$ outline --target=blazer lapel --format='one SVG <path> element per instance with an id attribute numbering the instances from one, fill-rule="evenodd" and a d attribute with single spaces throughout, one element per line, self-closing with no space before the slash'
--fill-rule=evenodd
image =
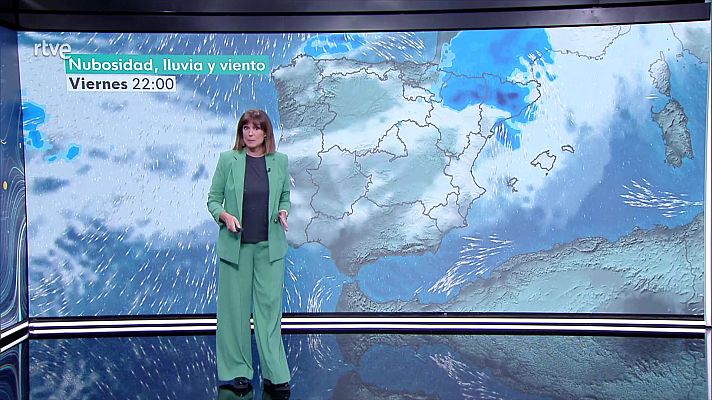
<path id="1" fill-rule="evenodd" d="M 238 213 L 237 217 L 239 221 L 242 221 L 243 200 L 244 184 L 245 171 L 246 159 L 246 152 L 244 151 L 239 152 L 235 150 L 234 155 L 235 159 L 232 164 L 232 172 L 233 182 L 236 189 L 237 201 L 238 209 Z"/>
<path id="2" fill-rule="evenodd" d="M 275 208 L 281 192 L 277 194 L 278 186 L 281 181 L 279 178 L 279 171 L 276 164 L 274 154 L 266 154 L 265 157 L 267 172 L 268 179 L 269 183 L 269 197 L 268 218 L 271 218 L 275 213 Z"/>

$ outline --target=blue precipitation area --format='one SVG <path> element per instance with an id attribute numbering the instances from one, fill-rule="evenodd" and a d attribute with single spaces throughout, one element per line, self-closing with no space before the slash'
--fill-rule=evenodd
<path id="1" fill-rule="evenodd" d="M 25 137 L 25 144 L 27 149 L 39 151 L 44 153 L 50 151 L 53 147 L 50 141 L 44 136 L 40 130 L 40 126 L 46 122 L 46 113 L 44 108 L 32 102 L 28 101 L 22 103 L 22 120 L 23 130 Z M 57 153 L 49 154 L 45 157 L 45 161 L 52 163 L 62 159 L 69 161 L 74 160 L 81 152 L 81 147 L 75 144 L 70 144 L 63 156 Z"/>
<path id="2" fill-rule="evenodd" d="M 484 265 L 487 270 L 481 277 L 487 278 L 498 265 L 516 255 L 544 250 L 583 237 L 604 237 L 610 241 L 616 241 L 622 236 L 629 234 L 637 227 L 648 230 L 658 225 L 674 227 L 686 224 L 703 211 L 703 206 L 690 205 L 684 208 L 684 212 L 670 217 L 664 216 L 661 210 L 650 207 L 632 207 L 624 203 L 620 196 L 626 192 L 622 185 L 631 186 L 631 181 L 647 180 L 655 192 L 663 196 L 667 192 L 683 196 L 692 203 L 705 200 L 704 187 L 706 113 L 707 67 L 686 53 L 681 59 L 672 54 L 666 58 L 671 71 L 672 96 L 685 108 L 694 154 L 692 159 L 683 159 L 682 166 L 676 169 L 665 162 L 665 149 L 661 128 L 653 120 L 649 109 L 639 113 L 640 107 L 626 106 L 644 101 L 640 92 L 631 88 L 636 85 L 622 82 L 617 91 L 619 99 L 600 99 L 596 101 L 615 101 L 621 106 L 611 116 L 610 131 L 615 133 L 609 145 L 611 158 L 601 175 L 606 178 L 583 197 L 575 215 L 569 217 L 563 225 L 541 226 L 545 217 L 542 208 L 525 209 L 512 206 L 497 225 L 482 232 L 476 227 L 480 219 L 476 200 L 468 214 L 468 227 L 454 230 L 445 235 L 438 251 L 417 256 L 397 256 L 385 257 L 362 268 L 356 278 L 362 291 L 374 301 L 411 300 L 417 299 L 424 303 L 443 303 L 458 294 L 457 288 L 450 293 L 427 290 L 461 258 L 460 251 L 470 244 L 463 236 L 480 237 L 483 247 L 496 247 L 492 238 L 511 241 L 512 245 L 488 256 Z M 553 183 L 562 190 L 550 194 L 552 203 L 568 189 L 577 191 L 575 179 Z M 654 102 L 653 111 L 659 111 L 669 99 L 665 98 Z M 573 126 L 569 128 L 584 131 L 585 127 Z M 476 280 L 477 276 L 469 276 L 470 281 Z"/>
<path id="3" fill-rule="evenodd" d="M 362 34 L 342 33 L 336 33 L 332 34 L 316 34 L 307 41 L 304 47 L 304 53 L 309 56 L 316 57 L 327 54 L 334 54 L 347 53 L 364 45 L 366 42 Z"/>
<path id="4" fill-rule="evenodd" d="M 519 29 L 513 30 L 479 31 L 462 31 L 443 47 L 443 59 L 451 59 L 451 65 L 444 65 L 441 70 L 446 73 L 440 83 L 440 96 L 444 105 L 459 111 L 469 106 L 482 103 L 508 112 L 512 117 L 498 121 L 494 127 L 497 141 L 515 150 L 521 147 L 521 131 L 515 128 L 513 123 L 525 124 L 533 119 L 535 114 L 532 109 L 528 114 L 524 112 L 535 98 L 530 96 L 533 83 L 526 86 L 507 81 L 508 77 L 517 70 L 524 72 L 527 77 L 529 65 L 523 63 L 537 63 L 543 66 L 554 63 L 549 52 L 551 45 L 544 29 Z M 547 79 L 552 80 L 555 78 L 547 73 Z M 539 72 L 536 79 L 541 79 Z"/>
<path id="5" fill-rule="evenodd" d="M 438 44 L 438 32 L 391 32 L 389 33 L 368 33 L 364 34 L 352 33 L 330 33 L 324 34 L 320 33 L 312 35 L 304 44 L 303 53 L 314 58 L 347 57 L 351 60 L 373 63 L 377 63 L 386 61 L 401 62 L 430 63 L 435 56 Z"/>

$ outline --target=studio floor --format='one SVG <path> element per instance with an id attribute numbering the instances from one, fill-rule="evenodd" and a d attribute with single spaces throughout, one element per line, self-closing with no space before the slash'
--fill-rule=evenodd
<path id="1" fill-rule="evenodd" d="M 292 372 L 292 399 L 418 399 L 514 399 L 519 400 L 578 399 L 707 399 L 708 389 L 705 339 L 701 337 L 638 337 L 527 335 L 483 335 L 362 334 L 285 334 L 284 339 Z M 251 392 L 240 394 L 220 389 L 215 372 L 215 337 L 211 335 L 194 336 L 163 336 L 39 339 L 25 341 L 2 353 L 0 369 L 0 397 L 10 399 L 276 399 L 262 389 L 258 359 L 255 348 L 256 371 Z"/>

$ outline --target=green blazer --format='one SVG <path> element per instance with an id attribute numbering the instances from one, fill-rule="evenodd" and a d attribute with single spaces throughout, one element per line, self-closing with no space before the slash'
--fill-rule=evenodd
<path id="1" fill-rule="evenodd" d="M 225 211 L 234 216 L 241 222 L 242 218 L 244 181 L 246 160 L 246 151 L 229 150 L 220 154 L 208 196 L 207 205 L 209 211 L 220 227 L 217 245 L 218 256 L 223 260 L 238 265 L 241 235 L 230 232 L 225 225 L 219 218 L 221 212 Z M 283 210 L 290 211 L 290 181 L 288 171 L 288 157 L 282 153 L 265 154 L 265 159 L 269 182 L 268 229 L 268 242 L 270 263 L 283 258 L 286 254 L 288 246 L 284 229 L 278 219 L 278 211 Z"/>

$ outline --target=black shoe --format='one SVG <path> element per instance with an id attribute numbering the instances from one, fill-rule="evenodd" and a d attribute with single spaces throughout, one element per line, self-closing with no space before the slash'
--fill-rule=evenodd
<path id="1" fill-rule="evenodd" d="M 263 379 L 263 383 L 265 391 L 268 391 L 274 393 L 285 394 L 289 394 L 291 390 L 289 382 L 286 382 L 278 384 L 274 384 L 267 378 Z"/>
<path id="2" fill-rule="evenodd" d="M 244 377 L 238 377 L 233 379 L 233 380 L 226 384 L 220 385 L 221 388 L 226 388 L 238 392 L 248 392 L 252 390 L 252 386 L 250 380 Z"/>
<path id="3" fill-rule="evenodd" d="M 254 400 L 254 391 L 248 390 L 239 391 L 235 389 L 230 386 L 220 386 L 218 390 L 217 400 Z"/>

